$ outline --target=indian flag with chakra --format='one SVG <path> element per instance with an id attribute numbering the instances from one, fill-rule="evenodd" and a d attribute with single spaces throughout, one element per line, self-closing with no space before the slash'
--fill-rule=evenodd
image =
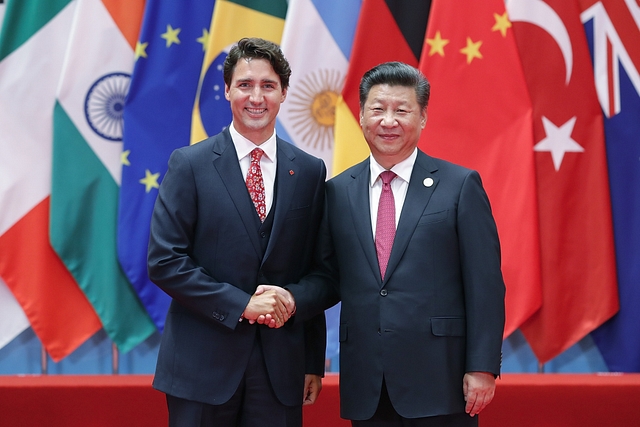
<path id="1" fill-rule="evenodd" d="M 53 160 L 50 229 L 51 244 L 86 295 L 100 318 L 107 334 L 122 352 L 126 352 L 142 342 L 155 331 L 155 327 L 120 267 L 116 248 L 118 200 L 122 166 L 123 110 L 134 62 L 134 46 L 140 26 L 145 0 L 78 0 L 54 110 L 53 135 Z"/>

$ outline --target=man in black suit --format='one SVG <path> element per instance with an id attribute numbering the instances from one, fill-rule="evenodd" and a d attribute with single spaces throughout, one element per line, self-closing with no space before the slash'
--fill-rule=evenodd
<path id="1" fill-rule="evenodd" d="M 221 133 L 196 144 L 173 151 L 153 212 L 148 257 L 149 277 L 172 298 L 161 343 L 153 386 L 166 393 L 171 426 L 301 426 L 302 403 L 313 403 L 319 393 L 324 369 L 325 333 L 324 313 L 304 323 L 293 318 L 283 326 L 292 314 L 293 307 L 275 291 L 254 294 L 260 283 L 284 284 L 299 280 L 308 273 L 322 213 L 326 169 L 322 161 L 305 153 L 275 135 L 275 120 L 281 104 L 285 99 L 291 70 L 278 46 L 262 39 L 241 39 L 231 50 L 224 64 L 225 96 L 230 101 L 233 117 L 231 125 Z M 254 323 L 259 314 L 268 314 L 271 319 L 270 327 Z"/>
<path id="2" fill-rule="evenodd" d="M 327 182 L 325 214 L 319 237 L 317 270 L 300 283 L 287 286 L 295 298 L 298 321 L 342 300 L 339 336 L 341 417 L 351 419 L 354 426 L 477 426 L 477 414 L 492 400 L 495 388 L 495 377 L 499 374 L 504 323 L 504 285 L 500 265 L 500 244 L 489 202 L 477 172 L 429 156 L 416 147 L 426 122 L 430 86 L 426 78 L 415 68 L 401 62 L 380 64 L 364 74 L 360 86 L 360 123 L 371 153 L 369 158 Z"/>

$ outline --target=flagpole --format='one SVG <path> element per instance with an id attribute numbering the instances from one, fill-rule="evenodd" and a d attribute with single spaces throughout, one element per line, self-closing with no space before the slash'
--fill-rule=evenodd
<path id="1" fill-rule="evenodd" d="M 116 375 L 119 374 L 119 354 L 118 349 L 115 343 L 112 343 L 112 374 Z"/>
<path id="2" fill-rule="evenodd" d="M 47 353 L 45 349 L 44 344 L 41 344 L 41 374 L 43 375 L 47 375 L 48 373 L 48 364 Z"/>

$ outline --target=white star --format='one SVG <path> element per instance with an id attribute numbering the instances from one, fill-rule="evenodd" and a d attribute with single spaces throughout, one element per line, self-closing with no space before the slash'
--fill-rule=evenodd
<path id="1" fill-rule="evenodd" d="M 559 128 L 543 115 L 542 119 L 546 137 L 534 146 L 534 151 L 542 152 L 546 151 L 551 152 L 555 170 L 558 171 L 561 165 L 565 153 L 570 152 L 584 152 L 584 148 L 570 137 L 573 130 L 576 120 L 575 116 L 561 126 Z"/>

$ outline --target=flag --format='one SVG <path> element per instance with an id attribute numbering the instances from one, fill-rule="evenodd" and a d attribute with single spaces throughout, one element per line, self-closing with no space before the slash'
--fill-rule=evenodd
<path id="1" fill-rule="evenodd" d="M 0 31 L 2 27 L 2 24 L 5 12 L 6 3 L 2 0 L 0 0 Z"/>
<path id="2" fill-rule="evenodd" d="M 49 201 L 51 180 L 52 122 L 56 86 L 60 78 L 63 59 L 76 2 L 67 0 L 25 0 L 8 2 L 0 40 L 0 91 L 2 98 L 0 105 L 0 169 L 2 173 L 0 186 L 0 275 L 22 307 L 34 331 L 51 357 L 57 362 L 69 354 L 101 328 L 100 321 L 84 295 L 49 243 Z"/>
<path id="3" fill-rule="evenodd" d="M 126 352 L 143 341 L 156 330 L 118 263 L 116 246 L 117 206 L 121 171 L 122 135 L 122 116 L 125 98 L 134 62 L 134 47 L 144 8 L 144 0 L 78 0 L 54 110 L 53 159 L 50 223 L 50 239 L 52 245 L 91 303 L 101 320 L 105 332 L 121 351 Z M 125 34 L 136 34 L 128 41 Z"/>
<path id="4" fill-rule="evenodd" d="M 540 254 L 533 145 L 532 108 L 510 23 L 502 0 L 452 2 L 444 0 L 434 0 L 421 60 L 420 68 L 432 85 L 432 94 L 428 110 L 428 119 L 419 144 L 427 153 L 479 171 L 492 206 L 501 242 L 503 276 L 507 287 L 505 337 L 511 334 L 541 306 Z"/>
<path id="5" fill-rule="evenodd" d="M 292 72 L 287 98 L 283 104 L 278 117 L 279 124 L 283 127 L 290 142 L 311 154 L 324 160 L 328 170 L 332 170 L 334 138 L 335 106 L 340 95 L 348 67 L 350 52 L 362 0 L 333 0 L 329 1 L 309 0 L 291 0 L 287 13 L 281 47 L 291 66 Z M 315 45 L 318 49 L 308 49 Z"/>
<path id="6" fill-rule="evenodd" d="M 22 332 L 29 327 L 28 321 L 20 305 L 2 279 L 0 277 L 0 348 L 4 347 Z M 1 31 L 5 10 L 6 4 L 0 0 L 0 29 Z"/>
<path id="7" fill-rule="evenodd" d="M 604 122 L 615 239 L 620 310 L 615 316 L 593 332 L 592 336 L 611 372 L 640 372 L 640 262 L 640 149 L 640 48 L 640 23 L 639 8 L 635 6 L 635 21 L 628 3 L 605 1 L 582 1 L 584 9 L 580 16 L 586 31 L 594 68 L 596 88 L 604 116 Z"/>
<path id="8" fill-rule="evenodd" d="M 594 83 L 592 66 L 577 1 L 549 0 L 532 2 L 508 1 L 507 6 L 533 105 L 534 143 L 538 196 L 542 276 L 542 307 L 520 327 L 539 362 L 545 363 L 579 341 L 618 311 L 618 300 L 608 175 L 605 150 L 603 122 Z"/>
<path id="9" fill-rule="evenodd" d="M 363 0 L 354 40 L 350 62 L 343 89 L 336 107 L 335 140 L 333 175 L 337 174 L 367 157 L 369 152 L 359 124 L 359 84 L 364 72 L 381 63 L 389 61 L 400 61 L 416 67 L 418 66 L 426 29 L 431 1 L 417 2 L 408 2 L 400 0 Z"/>
<path id="10" fill-rule="evenodd" d="M 150 281 L 147 274 L 146 260 L 151 216 L 161 178 L 166 173 L 169 156 L 174 149 L 189 144 L 192 111 L 205 49 L 209 35 L 208 31 L 214 1 L 170 2 L 159 0 L 147 0 L 144 15 L 142 29 L 135 48 L 135 64 L 124 109 L 124 128 L 122 162 L 122 177 L 118 213 L 117 248 L 118 258 L 125 273 L 157 328 L 162 332 L 170 298 Z"/>
<path id="11" fill-rule="evenodd" d="M 361 5 L 361 0 L 291 0 L 287 11 L 281 47 L 291 66 L 292 72 L 287 98 L 283 104 L 278 117 L 278 124 L 285 129 L 281 133 L 286 133 L 287 140 L 311 154 L 323 159 L 329 171 L 332 167 L 333 159 L 335 108 L 337 100 L 340 95 L 348 67 L 355 30 Z M 333 359 L 339 352 L 338 338 L 340 303 L 326 311 L 327 335 L 327 359 Z M 314 45 L 318 49 L 308 49 Z"/>
<path id="12" fill-rule="evenodd" d="M 259 37 L 277 44 L 281 41 L 287 7 L 287 0 L 218 0 L 215 6 L 211 23 L 209 42 L 203 64 L 198 92 L 193 109 L 191 143 L 195 143 L 218 133 L 228 126 L 233 121 L 229 103 L 224 96 L 223 63 L 231 47 L 240 39 L 246 37 Z"/>

